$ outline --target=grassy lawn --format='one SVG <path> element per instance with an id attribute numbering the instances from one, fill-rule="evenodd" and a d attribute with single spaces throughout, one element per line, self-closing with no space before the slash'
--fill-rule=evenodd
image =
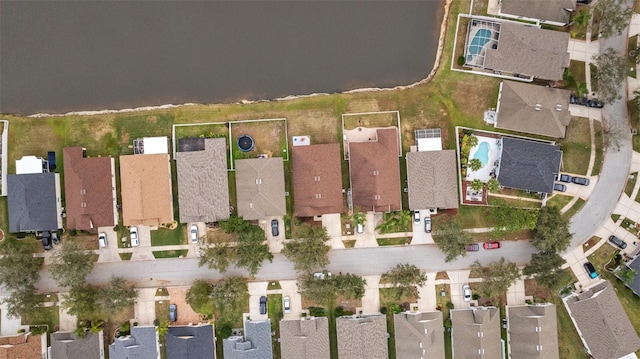
<path id="1" fill-rule="evenodd" d="M 385 246 L 404 245 L 410 243 L 410 238 L 408 237 L 400 237 L 398 238 L 382 238 L 376 239 L 379 246 Z"/>
<path id="2" fill-rule="evenodd" d="M 638 35 L 634 35 L 628 39 L 628 52 L 629 54 L 633 52 L 636 55 L 632 56 L 628 55 L 627 60 L 628 75 L 636 79 L 636 70 L 635 72 L 636 65 L 636 61 L 638 57 L 637 51 L 638 49 L 637 43 Z"/>
<path id="3" fill-rule="evenodd" d="M 585 175 L 587 171 L 589 163 L 591 147 L 590 129 L 589 128 L 588 119 L 582 118 L 573 118 L 567 128 L 565 139 L 560 140 L 559 142 L 563 152 L 562 161 L 563 159 L 563 171 L 576 174 Z"/>
<path id="4" fill-rule="evenodd" d="M 354 115 L 350 114 L 346 114 L 343 116 L 344 126 L 344 130 L 350 130 L 354 129 L 358 127 L 369 127 L 367 128 L 383 127 L 398 126 L 398 114 L 394 112 L 387 112 L 383 113 L 378 113 L 360 114 Z"/>
<path id="5" fill-rule="evenodd" d="M 495 196 L 490 193 L 487 198 L 489 205 L 503 205 L 505 204 L 519 208 L 530 208 L 539 209 L 541 206 L 541 200 L 531 201 L 517 199 L 504 197 Z"/>
<path id="6" fill-rule="evenodd" d="M 343 240 L 343 245 L 344 243 L 345 248 L 354 248 L 356 241 L 357 240 Z"/>
<path id="7" fill-rule="evenodd" d="M 187 244 L 186 232 L 185 228 L 182 224 L 178 224 L 176 228 L 172 230 L 164 228 L 160 228 L 157 230 L 151 230 L 151 242 L 152 246 L 179 245 L 183 244 Z"/>
<path id="8" fill-rule="evenodd" d="M 169 320 L 169 310 L 170 300 L 158 300 L 160 301 L 156 301 L 155 308 L 156 319 L 160 320 L 161 321 L 165 320 Z"/>
<path id="9" fill-rule="evenodd" d="M 132 253 L 119 253 L 120 258 L 123 260 L 130 260 L 132 256 Z"/>
<path id="10" fill-rule="evenodd" d="M 569 65 L 568 72 L 569 76 L 564 76 L 569 80 L 565 82 L 565 89 L 570 90 L 577 94 L 578 84 L 586 84 L 586 79 L 585 62 L 575 60 L 571 60 Z"/>
<path id="11" fill-rule="evenodd" d="M 599 242 L 602 238 L 597 236 L 592 236 L 587 242 L 583 243 L 583 252 L 585 252 L 591 248 Z"/>
<path id="12" fill-rule="evenodd" d="M 490 214 L 490 209 L 485 206 L 469 206 L 465 205 L 459 207 L 457 215 L 456 217 L 446 214 L 432 217 L 432 224 L 434 228 L 436 228 L 444 223 L 452 220 L 455 218 L 462 227 L 463 228 L 483 228 L 496 226 L 496 221 Z"/>
<path id="13" fill-rule="evenodd" d="M 158 259 L 161 258 L 176 258 L 180 257 L 184 258 L 187 254 L 188 250 L 184 249 L 186 250 L 179 250 L 159 251 L 153 251 L 154 258 Z"/>
<path id="14" fill-rule="evenodd" d="M 51 307 L 44 307 L 33 311 L 31 315 L 23 316 L 21 320 L 22 325 L 28 325 L 33 326 L 46 325 L 48 329 L 47 338 L 50 346 L 50 339 L 49 334 L 54 332 L 54 327 L 59 325 L 59 306 L 53 306 Z"/>
<path id="15" fill-rule="evenodd" d="M 593 92 L 597 92 L 597 73 L 598 71 L 596 66 L 592 63 L 590 63 L 591 79 L 591 87 Z"/>
<path id="16" fill-rule="evenodd" d="M 279 322 L 283 315 L 283 307 L 282 300 L 283 298 L 281 294 L 271 294 L 267 296 L 267 304 L 268 316 L 271 321 L 271 326 L 272 332 L 276 332 L 276 335 L 272 337 L 273 357 L 275 359 L 279 359 L 281 356 L 281 351 L 280 344 L 277 339 L 280 338 L 279 326 Z"/>
<path id="17" fill-rule="evenodd" d="M 547 202 L 547 206 L 551 206 L 556 207 L 559 209 L 561 209 L 571 201 L 573 197 L 572 196 L 568 196 L 556 194 L 554 194 Z"/>
<path id="18" fill-rule="evenodd" d="M 579 198 L 574 204 L 574 205 L 569 208 L 566 212 L 562 214 L 563 217 L 569 219 L 583 207 L 586 202 L 581 198 Z"/>
<path id="19" fill-rule="evenodd" d="M 637 180 L 638 176 L 638 172 L 634 172 L 629 175 L 625 186 L 624 193 L 628 195 L 627 196 L 631 197 L 632 192 Z"/>
<path id="20" fill-rule="evenodd" d="M 255 158 L 259 155 L 265 154 L 269 157 L 283 157 L 288 160 L 286 132 L 286 120 L 280 119 L 279 120 L 259 121 L 235 122 L 230 123 L 231 131 L 231 142 L 230 144 L 234 160 L 246 158 Z M 238 138 L 246 134 L 250 135 L 254 140 L 255 146 L 250 152 L 242 152 L 236 145 Z"/>
<path id="21" fill-rule="evenodd" d="M 556 310 L 558 330 L 558 343 L 560 358 L 565 358 L 586 359 L 587 357 L 584 347 L 575 327 L 560 297 L 553 295 L 552 297 L 552 301 L 556 306 Z"/>
<path id="22" fill-rule="evenodd" d="M 593 121 L 595 135 L 596 153 L 594 164 L 591 175 L 599 175 L 601 170 L 603 159 L 603 150 L 604 144 L 603 140 L 602 127 L 601 123 L 598 121 Z"/>

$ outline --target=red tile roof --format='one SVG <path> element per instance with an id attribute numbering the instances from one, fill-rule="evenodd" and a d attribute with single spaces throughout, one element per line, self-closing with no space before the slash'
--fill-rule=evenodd
<path id="1" fill-rule="evenodd" d="M 341 213 L 343 209 L 342 183 L 340 145 L 336 143 L 332 144 L 322 144 L 292 147 L 292 158 L 295 217 L 308 217 L 332 213 Z"/>
<path id="2" fill-rule="evenodd" d="M 112 165 L 113 159 L 109 157 L 95 157 L 87 158 L 83 157 L 83 147 L 69 147 L 63 149 L 65 197 L 65 204 L 67 224 L 67 229 L 74 230 L 89 230 L 104 226 L 115 226 L 114 211 L 114 171 Z"/>
<path id="3" fill-rule="evenodd" d="M 399 163 L 399 150 L 398 133 L 396 128 L 377 129 L 377 140 L 366 142 L 349 142 L 349 159 L 353 205 L 363 211 L 387 212 L 401 210 L 402 208 Z"/>

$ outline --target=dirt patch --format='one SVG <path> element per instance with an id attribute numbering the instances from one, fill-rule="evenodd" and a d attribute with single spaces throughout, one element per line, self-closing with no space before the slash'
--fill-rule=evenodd
<path id="1" fill-rule="evenodd" d="M 551 293 L 548 288 L 538 285 L 535 279 L 525 279 L 525 296 L 533 296 L 534 299 L 538 298 L 543 299 L 549 301 L 551 300 Z"/>
<path id="2" fill-rule="evenodd" d="M 332 111 L 305 111 L 303 112 L 297 111 L 287 115 L 288 119 L 287 128 L 289 139 L 293 136 L 310 136 L 311 144 L 317 144 L 334 143 L 338 142 L 340 137 L 339 130 L 341 125 L 340 118 L 335 116 Z"/>
<path id="3" fill-rule="evenodd" d="M 357 307 L 361 307 L 362 303 L 360 299 L 354 300 L 356 299 L 347 299 L 341 296 L 340 296 L 336 298 L 336 307 L 342 307 L 344 311 L 348 312 L 352 312 L 355 313 Z"/>
<path id="4" fill-rule="evenodd" d="M 286 153 L 283 153 L 283 146 L 285 142 L 285 121 L 281 120 L 275 120 L 273 121 L 245 122 L 235 122 L 231 124 L 231 129 L 232 137 L 231 144 L 234 158 L 256 158 L 260 155 L 265 154 L 270 157 L 286 157 Z M 250 135 L 254 140 L 255 146 L 250 152 L 241 152 L 236 145 L 238 138 L 246 134 Z"/>
<path id="5" fill-rule="evenodd" d="M 62 241 L 69 240 L 73 241 L 80 244 L 84 248 L 88 250 L 98 250 L 98 243 L 97 234 L 92 234 L 85 232 L 78 231 L 74 236 L 69 235 L 69 231 L 62 234 Z"/>
<path id="6" fill-rule="evenodd" d="M 186 302 L 185 298 L 189 287 L 171 287 L 167 289 L 170 297 L 170 302 L 177 305 L 178 318 L 175 324 L 180 325 L 187 325 L 191 323 L 196 323 L 200 322 L 200 315 L 192 310 L 191 306 Z"/>

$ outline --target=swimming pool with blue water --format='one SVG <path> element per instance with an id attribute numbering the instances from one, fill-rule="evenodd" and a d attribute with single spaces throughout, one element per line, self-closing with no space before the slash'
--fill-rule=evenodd
<path id="1" fill-rule="evenodd" d="M 486 166 L 488 162 L 489 158 L 489 145 L 488 143 L 483 141 L 479 145 L 474 155 L 474 158 L 480 160 L 482 163 L 482 167 Z"/>
<path id="2" fill-rule="evenodd" d="M 477 55 L 481 52 L 483 47 L 485 46 L 487 42 L 491 41 L 492 35 L 492 31 L 488 29 L 479 29 L 475 34 L 469 46 L 469 50 L 468 50 L 471 55 Z"/>

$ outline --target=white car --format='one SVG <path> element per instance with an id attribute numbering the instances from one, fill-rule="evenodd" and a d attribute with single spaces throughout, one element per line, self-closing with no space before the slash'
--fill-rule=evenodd
<path id="1" fill-rule="evenodd" d="M 99 243 L 99 247 L 102 248 L 107 247 L 108 243 L 107 242 L 107 237 L 105 233 L 104 232 L 100 232 L 98 236 Z"/>
<path id="2" fill-rule="evenodd" d="M 289 296 L 285 296 L 283 299 L 283 305 L 285 314 L 286 313 L 290 313 L 291 311 L 290 302 L 290 298 Z"/>
<path id="3" fill-rule="evenodd" d="M 135 227 L 130 227 L 130 234 L 131 246 L 136 247 L 134 246 L 139 246 L 140 242 L 139 244 L 138 228 L 134 226 Z"/>
<path id="4" fill-rule="evenodd" d="M 190 230 L 190 238 L 192 243 L 197 243 L 198 241 L 198 229 L 197 225 L 191 225 Z"/>
<path id="5" fill-rule="evenodd" d="M 472 297 L 472 292 L 470 286 L 467 284 L 466 283 L 463 287 L 463 297 L 465 302 L 471 301 Z"/>

